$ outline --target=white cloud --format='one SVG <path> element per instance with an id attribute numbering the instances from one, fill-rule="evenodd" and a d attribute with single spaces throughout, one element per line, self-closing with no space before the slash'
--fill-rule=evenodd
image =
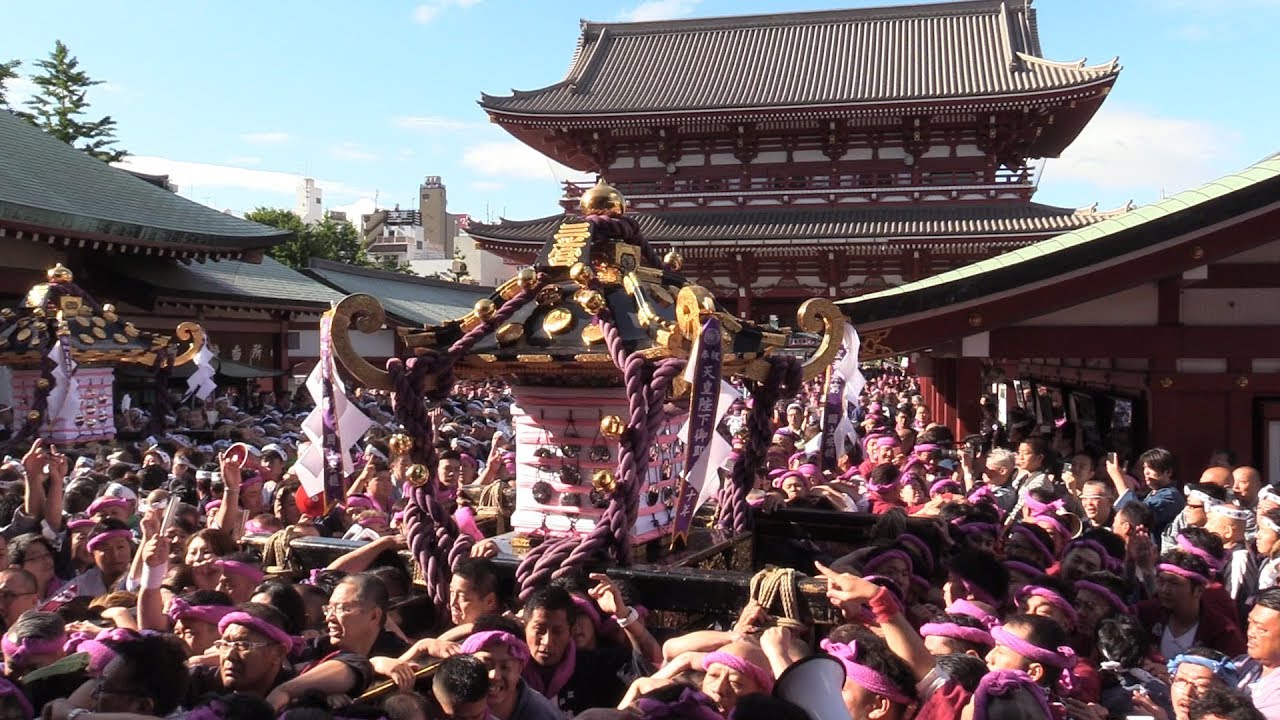
<path id="1" fill-rule="evenodd" d="M 240 137 L 244 142 L 255 144 L 270 145 L 276 145 L 285 143 L 292 139 L 288 132 L 269 132 L 254 132 L 241 134 Z"/>
<path id="2" fill-rule="evenodd" d="M 622 19 L 628 22 L 646 22 L 682 18 L 691 15 L 702 0 L 646 0 L 623 14 Z"/>
<path id="3" fill-rule="evenodd" d="M 198 188 L 201 193 L 210 188 L 232 188 L 272 194 L 294 196 L 301 174 L 265 170 L 249 169 L 224 165 L 183 161 L 151 156 L 130 156 L 117 166 L 148 174 L 169 175 L 171 181 L 178 185 L 181 193 L 189 198 Z M 323 190 L 327 198 L 346 198 L 372 195 L 372 191 L 335 181 L 318 179 L 317 183 Z"/>
<path id="4" fill-rule="evenodd" d="M 419 24 L 429 24 L 443 12 L 450 7 L 469 8 L 477 4 L 483 0 L 431 0 L 415 7 L 411 14 L 412 20 Z"/>
<path id="5" fill-rule="evenodd" d="M 377 159 L 376 155 L 364 149 L 359 143 L 351 142 L 344 142 L 331 146 L 329 150 L 330 155 L 337 159 L 355 162 L 371 162 Z"/>
<path id="6" fill-rule="evenodd" d="M 25 76 L 20 75 L 7 81 L 5 88 L 5 95 L 9 106 L 15 109 L 19 109 L 28 99 L 35 95 L 38 88 L 32 81 Z"/>
<path id="7" fill-rule="evenodd" d="M 481 176 L 529 179 L 580 180 L 590 180 L 588 174 L 571 169 L 549 159 L 524 144 L 514 141 L 480 143 L 467 148 L 463 151 L 462 164 Z"/>
<path id="8" fill-rule="evenodd" d="M 362 215 L 372 213 L 377 207 L 373 197 L 361 197 L 351 203 L 329 208 L 330 211 L 342 212 L 346 214 L 347 219 L 359 229 Z"/>
<path id="9" fill-rule="evenodd" d="M 396 127 L 407 130 L 430 131 L 454 131 L 481 127 L 480 123 L 475 123 L 434 116 L 428 115 L 424 116 L 397 116 L 392 118 L 391 123 Z"/>
<path id="10" fill-rule="evenodd" d="M 239 166 L 254 165 L 252 166 L 260 165 L 262 161 L 260 157 L 252 156 L 235 156 L 228 158 L 225 164 Z"/>
<path id="11" fill-rule="evenodd" d="M 1046 169 L 1051 183 L 1064 178 L 1088 182 L 1105 189 L 1130 191 L 1142 196 L 1157 196 L 1162 192 L 1169 194 L 1206 182 L 1221 172 L 1224 161 L 1228 161 L 1241 140 L 1240 135 L 1231 130 L 1200 121 L 1152 115 L 1137 109 L 1120 106 L 1104 106 L 1060 159 L 1049 161 Z"/>

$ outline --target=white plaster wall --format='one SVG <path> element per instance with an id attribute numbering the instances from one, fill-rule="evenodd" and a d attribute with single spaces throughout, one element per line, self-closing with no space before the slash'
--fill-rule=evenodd
<path id="1" fill-rule="evenodd" d="M 354 330 L 351 334 L 352 344 L 357 352 L 366 357 L 384 358 L 392 356 L 394 352 L 394 339 L 393 332 L 387 328 L 373 334 L 365 334 Z M 290 351 L 291 358 L 314 358 L 319 357 L 319 332 L 318 327 L 314 330 L 297 331 L 299 335 L 299 348 Z"/>
<path id="2" fill-rule="evenodd" d="M 1192 288 L 1181 291 L 1181 318 L 1183 323 L 1190 326 L 1273 325 L 1280 324 L 1280 314 L 1276 313 L 1280 305 L 1280 289 L 1272 288 L 1237 289 L 1200 289 Z"/>
<path id="3" fill-rule="evenodd" d="M 1122 292 L 1034 318 L 1017 324 L 1024 326 L 1059 326 L 1082 325 L 1128 326 L 1150 326 L 1156 324 L 1158 315 L 1156 287 L 1154 283 L 1148 283 Z M 1077 282 L 1087 283 L 1087 277 Z"/>

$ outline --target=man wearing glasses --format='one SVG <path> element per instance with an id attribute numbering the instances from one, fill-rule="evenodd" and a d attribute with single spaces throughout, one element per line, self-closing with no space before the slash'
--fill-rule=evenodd
<path id="1" fill-rule="evenodd" d="M 26 571 L 16 567 L 12 567 L 0 572 L 0 610 L 5 628 L 11 627 L 23 613 L 36 608 L 38 602 L 36 578 Z"/>

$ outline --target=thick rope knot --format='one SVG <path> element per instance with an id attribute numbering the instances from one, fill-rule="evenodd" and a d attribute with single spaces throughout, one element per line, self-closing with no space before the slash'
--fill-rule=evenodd
<path id="1" fill-rule="evenodd" d="M 796 631 L 806 631 L 811 617 L 810 611 L 799 589 L 799 574 L 792 568 L 769 566 L 755 574 L 751 579 L 749 585 L 749 597 L 760 605 L 774 618 L 777 625 Z"/>

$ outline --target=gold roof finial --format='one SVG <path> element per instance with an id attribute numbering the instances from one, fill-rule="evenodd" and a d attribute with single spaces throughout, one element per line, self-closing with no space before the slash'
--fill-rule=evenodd
<path id="1" fill-rule="evenodd" d="M 604 215 L 612 217 L 619 217 L 623 215 L 626 209 L 625 200 L 617 189 L 607 184 L 602 175 L 595 186 L 585 192 L 580 199 L 580 207 L 583 215 Z"/>
<path id="2" fill-rule="evenodd" d="M 70 283 L 74 281 L 73 273 L 66 267 L 59 262 L 53 267 L 47 270 L 47 279 L 49 283 Z"/>

